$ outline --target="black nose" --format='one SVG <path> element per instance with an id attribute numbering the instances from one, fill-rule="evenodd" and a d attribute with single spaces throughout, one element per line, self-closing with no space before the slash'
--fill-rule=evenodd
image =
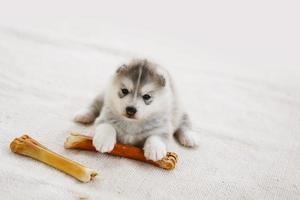
<path id="1" fill-rule="evenodd" d="M 127 107 L 126 108 L 126 112 L 129 116 L 133 116 L 137 111 L 137 109 L 135 107 L 129 106 Z"/>

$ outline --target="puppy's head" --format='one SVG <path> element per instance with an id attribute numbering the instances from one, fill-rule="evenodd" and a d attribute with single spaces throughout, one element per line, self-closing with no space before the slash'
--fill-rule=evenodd
<path id="1" fill-rule="evenodd" d="M 162 107 L 167 104 L 166 90 L 165 90 L 167 82 L 167 73 L 157 66 L 157 65 L 146 60 L 134 60 L 126 65 L 119 67 L 114 76 L 113 81 L 113 88 L 110 92 L 113 98 L 111 99 L 115 110 L 118 114 L 123 116 L 129 120 L 141 120 L 145 119 L 155 113 L 159 112 L 163 112 L 164 108 Z"/>

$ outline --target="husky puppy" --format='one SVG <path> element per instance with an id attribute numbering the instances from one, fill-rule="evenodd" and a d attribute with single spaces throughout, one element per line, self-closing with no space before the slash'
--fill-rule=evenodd
<path id="1" fill-rule="evenodd" d="M 196 137 L 190 130 L 191 124 L 187 115 L 182 109 L 173 84 L 168 72 L 163 68 L 154 63 L 144 60 L 137 59 L 130 62 L 129 64 L 119 67 L 113 76 L 110 83 L 104 93 L 97 96 L 90 105 L 77 114 L 74 120 L 81 123 L 93 123 L 98 116 L 95 132 L 93 139 L 93 144 L 99 152 L 110 152 L 117 142 L 139 146 L 143 145 L 145 157 L 150 160 L 159 160 L 166 156 L 168 139 L 174 134 L 178 140 L 180 144 L 189 147 L 193 147 L 197 145 Z"/>

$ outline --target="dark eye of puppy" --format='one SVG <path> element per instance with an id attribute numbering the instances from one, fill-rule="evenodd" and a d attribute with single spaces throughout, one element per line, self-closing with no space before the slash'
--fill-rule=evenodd
<path id="1" fill-rule="evenodd" d="M 121 89 L 121 90 L 124 96 L 128 94 L 129 93 L 128 89 L 125 88 Z"/>
<path id="2" fill-rule="evenodd" d="M 146 94 L 142 96 L 145 101 L 149 100 L 151 97 L 149 94 Z"/>

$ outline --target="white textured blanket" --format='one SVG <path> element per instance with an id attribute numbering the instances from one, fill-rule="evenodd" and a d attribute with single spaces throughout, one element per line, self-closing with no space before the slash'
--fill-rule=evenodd
<path id="1" fill-rule="evenodd" d="M 1 5 L 0 34 L 0 199 L 20 200 L 67 199 L 254 199 L 300 199 L 300 84 L 299 39 L 300 31 L 292 25 L 298 23 L 299 15 L 295 5 L 281 5 L 262 1 L 256 4 L 246 5 L 230 2 L 179 4 L 171 1 L 143 4 L 138 1 L 131 1 L 124 3 L 111 1 L 109 5 L 95 2 L 91 5 L 74 3 L 71 7 L 68 3 L 51 1 L 51 3 L 24 3 Z M 74 113 L 87 103 L 104 85 L 117 66 L 134 57 L 148 57 L 168 68 L 179 88 L 179 92 L 194 123 L 194 131 L 198 132 L 200 147 L 195 150 L 184 149 L 173 140 L 169 149 L 178 153 L 180 158 L 176 170 L 166 171 L 140 162 L 89 152 L 65 150 L 62 146 L 69 131 L 82 131 L 88 133 L 93 131 L 93 127 L 77 125 L 71 121 Z M 69 158 L 101 171 L 97 179 L 86 185 L 54 169 L 31 159 L 11 153 L 9 147 L 10 140 L 26 132 L 51 149 Z"/>

